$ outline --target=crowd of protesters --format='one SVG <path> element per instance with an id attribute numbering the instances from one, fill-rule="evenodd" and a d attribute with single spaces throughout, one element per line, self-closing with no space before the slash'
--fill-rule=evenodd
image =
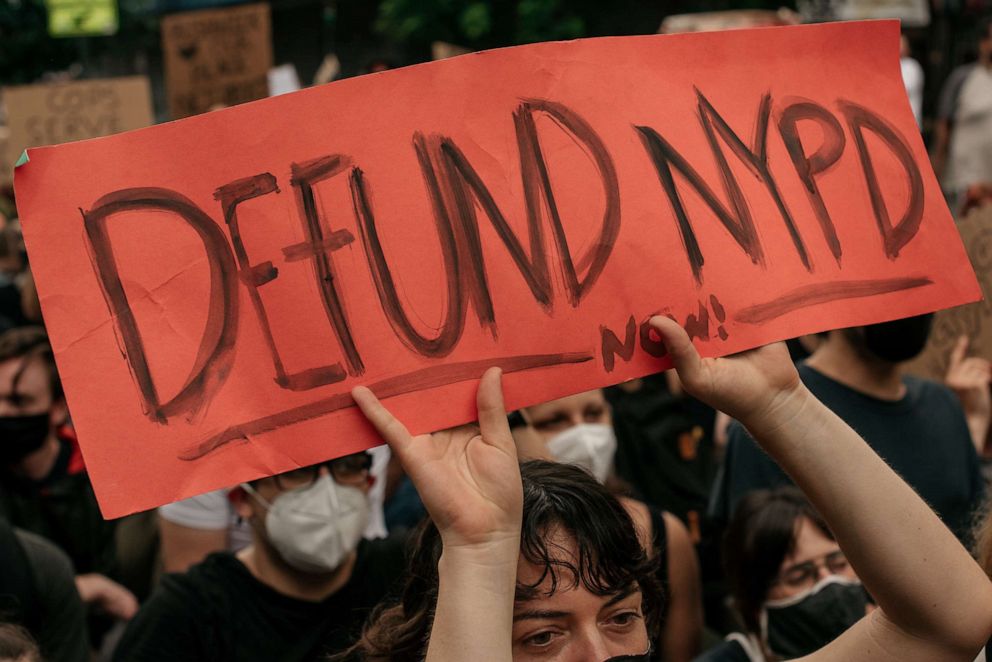
<path id="1" fill-rule="evenodd" d="M 357 387 L 352 398 L 385 442 L 378 448 L 219 490 L 115 521 L 102 519 L 76 438 L 15 218 L 0 222 L 0 661 L 393 660 L 430 662 L 509 660 L 775 662 L 811 655 L 810 660 L 913 662 L 986 660 L 992 627 L 992 518 L 985 504 L 992 402 L 990 361 L 969 355 L 967 338 L 955 346 L 944 383 L 908 376 L 902 366 L 924 350 L 933 315 L 831 331 L 717 360 L 701 360 L 681 327 L 663 316 L 650 321 L 676 364 L 673 371 L 508 412 L 503 407 L 499 370 L 489 370 L 478 383 L 478 424 L 414 438 L 369 390 Z M 992 22 L 981 27 L 977 62 L 955 71 L 943 87 L 933 153 L 949 202 L 956 212 L 992 199 Z M 922 89 L 922 72 L 904 57 L 903 70 L 910 99 Z"/>

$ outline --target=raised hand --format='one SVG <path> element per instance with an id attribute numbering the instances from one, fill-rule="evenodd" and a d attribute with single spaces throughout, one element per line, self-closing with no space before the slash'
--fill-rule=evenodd
<path id="1" fill-rule="evenodd" d="M 369 389 L 358 386 L 351 393 L 359 407 L 397 456 L 416 487 L 432 519 L 438 528 L 447 552 L 456 547 L 484 547 L 494 543 L 511 542 L 515 551 L 520 531 L 522 512 L 522 488 L 515 445 L 508 426 L 502 396 L 499 369 L 491 368 L 481 378 L 477 398 L 479 426 L 466 426 L 414 437 L 379 401 Z"/>
<path id="2" fill-rule="evenodd" d="M 788 416 L 787 406 L 799 402 L 795 396 L 806 393 L 783 343 L 777 343 L 724 358 L 702 359 L 683 328 L 676 322 L 665 316 L 654 316 L 649 323 L 661 336 L 686 391 L 703 402 L 739 420 L 750 428 L 754 425 L 775 425 L 777 417 Z"/>
<path id="3" fill-rule="evenodd" d="M 957 395 L 962 405 L 976 448 L 982 453 L 992 416 L 992 393 L 989 386 L 992 381 L 992 363 L 983 357 L 967 357 L 969 342 L 968 336 L 961 335 L 951 353 L 948 370 L 945 377 L 945 382 Z"/>

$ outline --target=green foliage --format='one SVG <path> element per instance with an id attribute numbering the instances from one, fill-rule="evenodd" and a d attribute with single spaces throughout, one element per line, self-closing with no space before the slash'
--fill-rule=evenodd
<path id="1" fill-rule="evenodd" d="M 376 25 L 377 31 L 394 42 L 418 45 L 427 44 L 433 41 L 444 41 L 471 48 L 483 48 L 550 40 L 575 38 L 586 35 L 586 24 L 582 16 L 569 8 L 564 0 L 408 0 L 381 0 Z"/>

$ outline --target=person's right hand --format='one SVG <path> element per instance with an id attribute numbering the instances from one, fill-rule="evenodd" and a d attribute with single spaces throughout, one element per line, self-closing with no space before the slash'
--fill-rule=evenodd
<path id="1" fill-rule="evenodd" d="M 969 337 L 963 334 L 958 339 L 950 355 L 949 365 L 944 381 L 959 397 L 966 416 L 979 416 L 987 418 L 992 414 L 992 395 L 988 387 L 992 381 L 992 363 L 987 359 L 975 356 L 967 357 Z"/>
<path id="2" fill-rule="evenodd" d="M 441 535 L 446 553 L 455 547 L 482 548 L 506 542 L 516 558 L 522 517 L 522 487 L 515 445 L 508 426 L 502 395 L 499 369 L 490 368 L 481 378 L 477 397 L 479 426 L 466 426 L 414 437 L 379 401 L 367 387 L 353 388 L 352 396 L 364 414 L 398 457 L 414 484 Z"/>
<path id="3" fill-rule="evenodd" d="M 686 391 L 701 401 L 735 418 L 754 431 L 754 426 L 768 427 L 777 425 L 781 419 L 792 414 L 795 405 L 800 405 L 806 391 L 783 343 L 776 343 L 723 358 L 702 359 L 684 329 L 676 321 L 664 316 L 654 316 L 649 322 L 661 337 Z"/>

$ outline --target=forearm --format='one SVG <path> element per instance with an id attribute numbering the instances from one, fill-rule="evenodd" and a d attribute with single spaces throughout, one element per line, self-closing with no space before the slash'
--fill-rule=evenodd
<path id="1" fill-rule="evenodd" d="M 968 428 L 974 445 L 979 455 L 983 454 L 990 423 L 989 417 L 984 415 L 968 415 L 966 418 Z"/>
<path id="2" fill-rule="evenodd" d="M 497 548 L 481 550 L 445 550 L 439 562 L 439 591 L 426 662 L 460 662 L 464 660 L 475 662 L 509 662 L 512 658 L 512 621 L 519 541 L 502 542 Z"/>
<path id="3" fill-rule="evenodd" d="M 830 526 L 858 574 L 887 617 L 895 625 L 910 635 L 964 650 L 981 646 L 992 628 L 992 585 L 961 545 L 917 495 L 880 459 L 847 424 L 801 387 L 793 391 L 774 415 L 748 426 L 752 434 L 795 480 Z"/>

